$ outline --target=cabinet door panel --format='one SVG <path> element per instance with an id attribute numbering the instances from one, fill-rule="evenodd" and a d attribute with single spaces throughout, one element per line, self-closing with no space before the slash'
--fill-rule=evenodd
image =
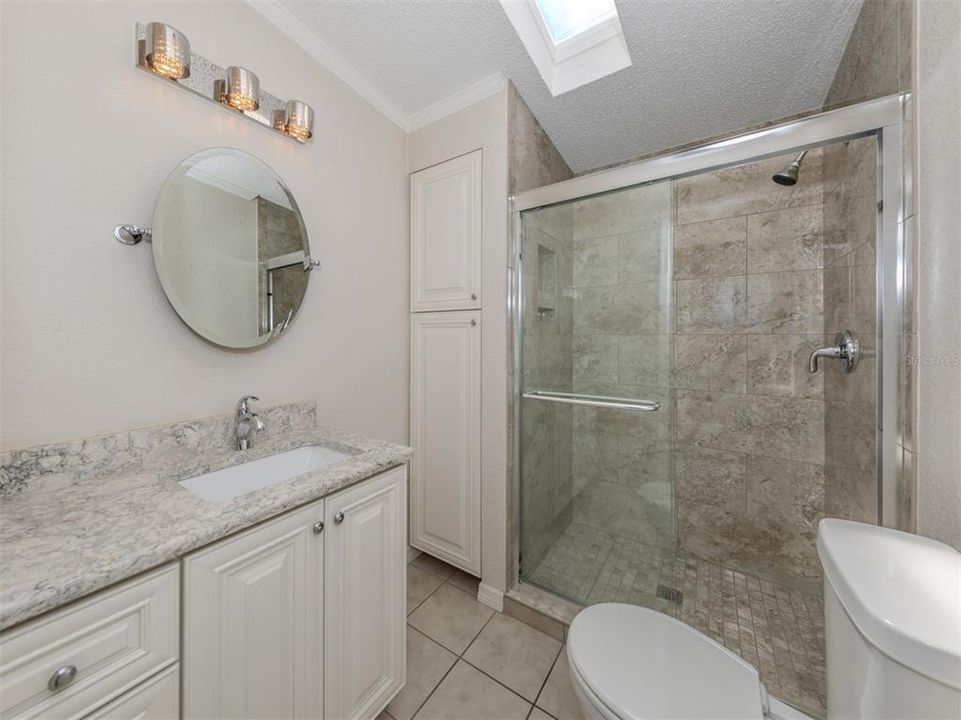
<path id="1" fill-rule="evenodd" d="M 412 321 L 411 441 L 414 451 L 411 467 L 411 545 L 475 575 L 481 572 L 480 543 L 480 359 L 481 314 L 476 312 L 415 314 Z"/>
<path id="2" fill-rule="evenodd" d="M 175 665 L 132 689 L 114 701 L 88 716 L 83 720 L 176 720 L 180 717 L 179 698 L 179 665 Z"/>
<path id="3" fill-rule="evenodd" d="M 328 498 L 326 512 L 326 640 L 325 651 L 326 719 L 331 720 L 374 718 L 405 683 L 405 558 L 406 474 L 404 468 L 398 468 Z"/>
<path id="4" fill-rule="evenodd" d="M 414 312 L 424 311 L 480 308 L 482 208 L 482 151 L 478 150 L 411 174 L 411 307 Z"/>
<path id="5" fill-rule="evenodd" d="M 322 708 L 322 616 L 323 539 L 313 532 L 313 524 L 324 516 L 321 501 L 188 556 L 185 560 L 184 615 L 184 715 L 188 718 L 320 717 Z"/>

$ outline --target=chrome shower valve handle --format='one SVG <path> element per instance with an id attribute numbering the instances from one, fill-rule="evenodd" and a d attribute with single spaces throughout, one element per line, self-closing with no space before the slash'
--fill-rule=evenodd
<path id="1" fill-rule="evenodd" d="M 852 373 L 857 366 L 860 356 L 860 345 L 855 335 L 847 329 L 835 335 L 835 346 L 820 348 L 812 352 L 809 361 L 809 373 L 818 373 L 818 358 L 832 358 L 841 360 L 844 364 L 844 373 Z"/>

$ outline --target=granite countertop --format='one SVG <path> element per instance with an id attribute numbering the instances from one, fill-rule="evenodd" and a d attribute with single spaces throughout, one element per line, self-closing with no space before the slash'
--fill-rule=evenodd
<path id="1" fill-rule="evenodd" d="M 152 568 L 179 558 L 191 551 L 285 511 L 310 502 L 409 460 L 411 448 L 322 427 L 316 427 L 276 437 L 246 452 L 221 449 L 197 451 L 185 450 L 146 460 L 140 468 L 111 475 L 41 483 L 5 498 L 0 505 L 0 629 L 6 628 Z M 314 443 L 351 454 L 335 464 L 223 502 L 207 502 L 178 484 L 180 480 L 227 466 Z"/>

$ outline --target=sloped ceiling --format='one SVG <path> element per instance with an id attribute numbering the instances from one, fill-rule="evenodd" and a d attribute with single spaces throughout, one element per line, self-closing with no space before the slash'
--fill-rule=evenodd
<path id="1" fill-rule="evenodd" d="M 618 0 L 617 5 L 633 66 L 556 98 L 551 96 L 497 0 L 274 0 L 309 33 L 335 52 L 372 91 L 408 118 L 422 117 L 432 107 L 498 73 L 510 78 L 572 168 L 579 172 L 810 110 L 822 105 L 863 0 Z"/>

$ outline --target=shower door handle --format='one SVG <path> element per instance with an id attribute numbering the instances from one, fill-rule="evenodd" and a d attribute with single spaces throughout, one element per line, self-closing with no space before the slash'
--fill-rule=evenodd
<path id="1" fill-rule="evenodd" d="M 522 393 L 523 398 L 566 404 L 609 408 L 633 411 L 650 412 L 660 410 L 661 402 L 647 400 L 600 396 L 554 391 L 534 390 Z"/>
<path id="2" fill-rule="evenodd" d="M 832 358 L 841 360 L 844 364 L 843 369 L 845 373 L 852 373 L 857 366 L 860 356 L 860 345 L 855 335 L 850 330 L 845 330 L 836 334 L 835 341 L 836 345 L 817 349 L 811 353 L 809 360 L 809 373 L 818 373 L 818 358 Z"/>

